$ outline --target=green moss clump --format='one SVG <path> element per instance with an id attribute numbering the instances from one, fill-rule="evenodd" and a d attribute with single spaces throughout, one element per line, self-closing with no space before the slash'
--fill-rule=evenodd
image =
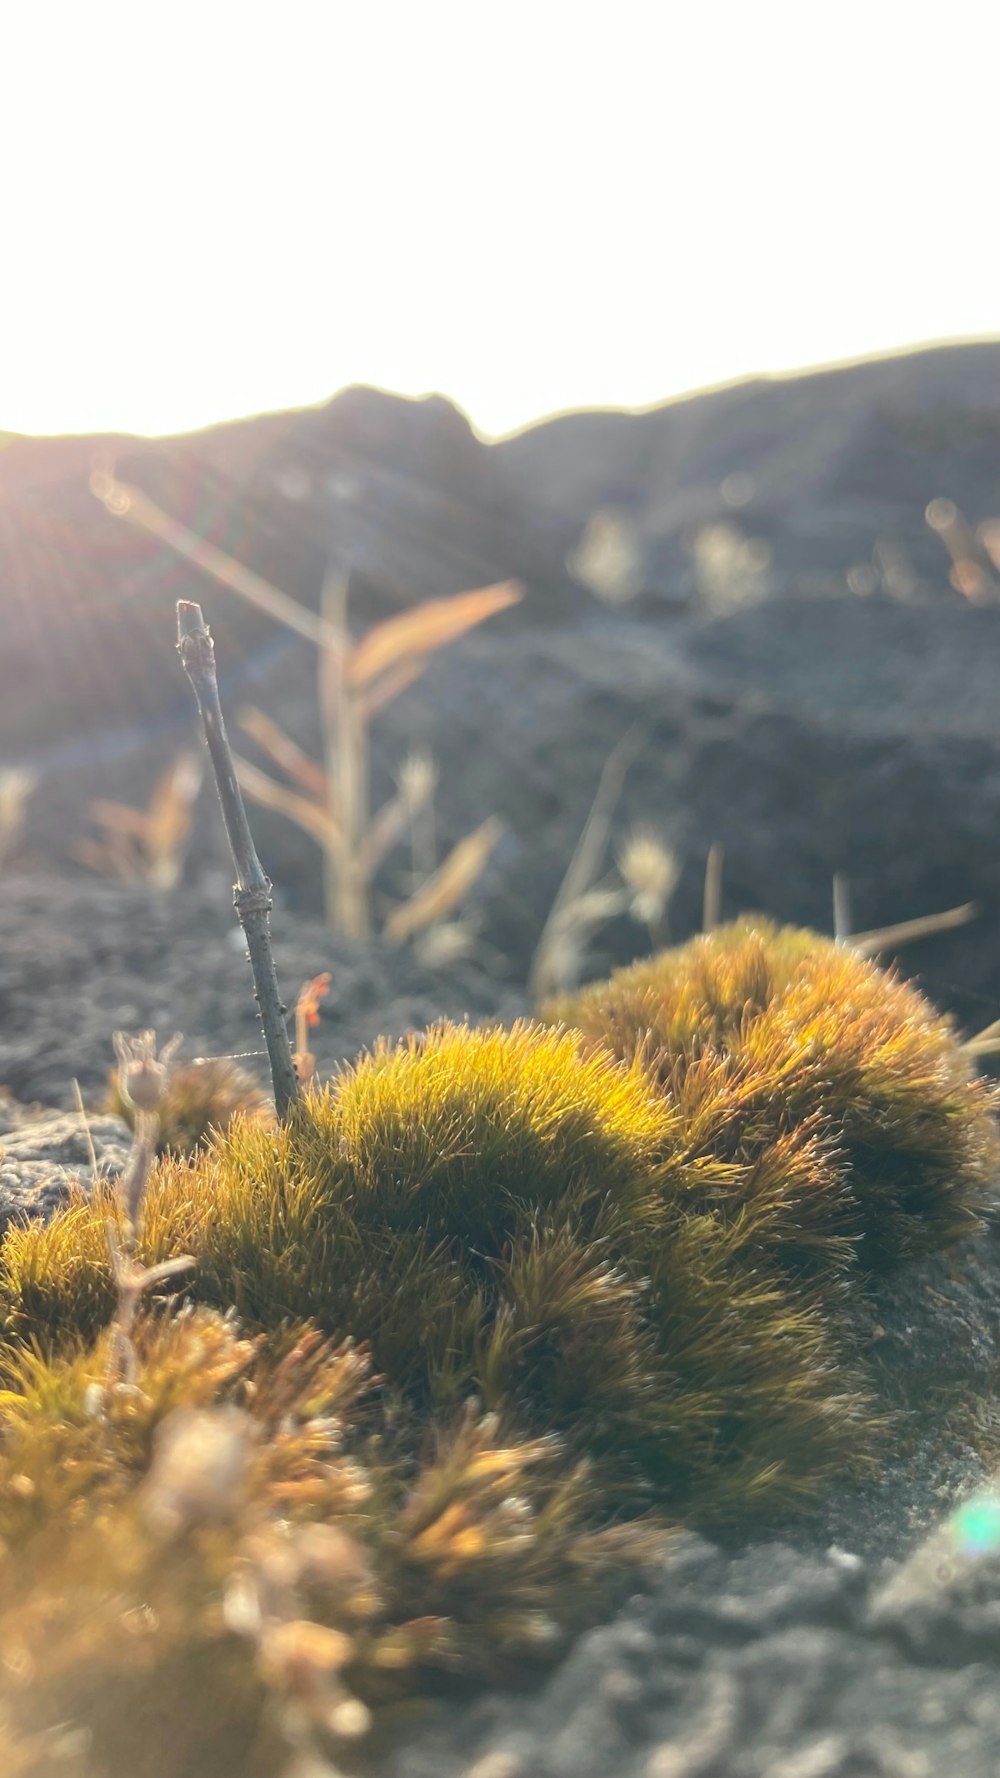
<path id="1" fill-rule="evenodd" d="M 122 1244 L 124 1227 L 123 1209 L 114 1183 L 101 1180 L 90 1192 L 71 1184 L 68 1203 L 47 1224 L 35 1219 L 9 1224 L 0 1247 L 0 1353 L 28 1343 L 44 1351 L 97 1338 L 115 1313 L 116 1295 L 109 1262 L 107 1224 L 113 1224 Z M 159 1162 L 144 1198 L 136 1258 L 142 1265 L 151 1265 L 191 1250 L 191 1239 L 212 1213 L 206 1193 L 197 1189 L 191 1165 L 168 1155 Z"/>
<path id="2" fill-rule="evenodd" d="M 381 1045 L 320 1093 L 306 1095 L 287 1125 L 274 1129 L 239 1119 L 193 1164 L 162 1163 L 147 1196 L 138 1258 L 150 1264 L 181 1250 L 195 1255 L 194 1295 L 262 1331 L 311 1316 L 330 1334 L 369 1345 L 398 1427 L 453 1421 L 471 1396 L 536 1437 L 556 1431 L 571 1451 L 598 1463 L 594 1486 L 608 1503 L 652 1500 L 708 1518 L 744 1514 L 752 1501 L 796 1501 L 868 1443 L 871 1410 L 825 1306 L 846 1288 L 846 1248 L 828 1240 L 815 1277 L 788 1278 L 775 1259 L 797 1199 L 823 1179 L 824 1154 L 811 1133 L 776 1144 L 747 1164 L 691 1151 L 675 1109 L 653 1090 L 639 1062 L 624 1066 L 603 1053 L 580 1057 L 576 1036 L 524 1024 L 505 1032 L 444 1025 L 398 1046 Z M 78 1201 L 50 1223 L 11 1230 L 0 1254 L 8 1340 L 93 1336 L 112 1308 L 103 1229 L 107 1203 Z"/>
<path id="3" fill-rule="evenodd" d="M 198 1061 L 178 1062 L 171 1066 L 158 1107 L 158 1152 L 186 1156 L 207 1145 L 211 1132 L 225 1129 L 237 1114 L 265 1116 L 268 1102 L 256 1081 L 227 1056 Z M 120 1117 L 133 1129 L 136 1111 L 121 1088 L 119 1068 L 110 1073 L 105 1108 Z"/>
<path id="4" fill-rule="evenodd" d="M 811 1127 L 828 1146 L 841 1181 L 840 1199 L 825 1193 L 821 1209 L 833 1211 L 828 1229 L 853 1243 L 858 1264 L 872 1271 L 913 1259 L 975 1231 L 1000 1169 L 994 1093 L 973 1073 L 949 1022 L 934 1011 L 918 991 L 854 952 L 807 931 L 747 918 L 642 961 L 543 1009 L 544 1018 L 577 1027 L 588 1042 L 627 1060 L 640 1059 L 678 1112 L 694 1146 L 748 1160 L 770 1143 Z"/>
<path id="5" fill-rule="evenodd" d="M 926 1251 L 972 1226 L 998 1155 L 988 1091 L 970 1080 L 955 1039 L 912 990 L 815 936 L 744 923 L 616 977 L 557 1010 L 579 1027 L 478 1030 L 444 1024 L 398 1045 L 380 1044 L 322 1090 L 306 1093 L 283 1126 L 241 1114 L 186 1159 L 171 1152 L 156 1164 L 144 1201 L 135 1258 L 146 1266 L 190 1252 L 179 1313 L 165 1285 L 135 1331 L 136 1381 L 107 1386 L 108 1325 L 115 1309 L 105 1224 L 122 1218 L 112 1187 L 77 1194 L 50 1222 L 10 1226 L 0 1248 L 0 1716 L 16 1778 L 48 1778 L 66 1725 L 85 1736 L 71 1778 L 274 1777 L 292 1724 L 323 1748 L 436 1669 L 495 1673 L 553 1652 L 605 1607 L 609 1587 L 679 1522 L 707 1525 L 800 1506 L 830 1478 L 870 1461 L 881 1426 L 852 1329 L 870 1268 Z"/>

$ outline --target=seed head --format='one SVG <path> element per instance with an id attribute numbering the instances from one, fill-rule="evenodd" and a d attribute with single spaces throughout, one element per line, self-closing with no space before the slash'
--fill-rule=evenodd
<path id="1" fill-rule="evenodd" d="M 644 828 L 634 829 L 625 842 L 619 860 L 619 869 L 632 894 L 631 911 L 635 918 L 649 925 L 656 925 L 662 918 L 678 882 L 679 866 L 674 855 L 654 831 Z"/>
<path id="2" fill-rule="evenodd" d="M 119 1065 L 118 1072 L 119 1087 L 124 1098 L 137 1112 L 154 1114 L 158 1109 L 164 1094 L 173 1058 L 182 1040 L 179 1034 L 175 1035 L 157 1055 L 155 1031 L 147 1030 L 135 1038 L 120 1031 L 114 1033 L 113 1042 Z"/>

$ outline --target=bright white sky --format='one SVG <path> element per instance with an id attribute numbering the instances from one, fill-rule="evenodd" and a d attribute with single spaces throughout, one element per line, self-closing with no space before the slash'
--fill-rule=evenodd
<path id="1" fill-rule="evenodd" d="M 569 406 L 647 404 L 695 386 L 942 338 L 1000 332 L 997 198 L 1000 7 L 995 0 L 685 0 L 348 0 L 0 0 L 0 427 L 26 431 L 177 430 L 244 413 L 320 401 L 350 381 L 452 396 L 488 434 Z"/>

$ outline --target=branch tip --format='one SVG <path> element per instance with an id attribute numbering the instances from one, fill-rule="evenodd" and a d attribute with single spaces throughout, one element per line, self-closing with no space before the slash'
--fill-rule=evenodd
<path id="1" fill-rule="evenodd" d="M 180 599 L 177 603 L 178 644 L 207 628 L 200 605 L 195 602 Z"/>

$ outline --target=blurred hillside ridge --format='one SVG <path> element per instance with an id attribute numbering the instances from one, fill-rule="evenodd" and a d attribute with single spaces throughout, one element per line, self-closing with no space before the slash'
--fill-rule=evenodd
<path id="1" fill-rule="evenodd" d="M 357 630 L 418 600 L 514 576 L 525 584 L 524 600 L 436 659 L 422 681 L 375 721 L 374 778 L 384 786 L 409 746 L 427 747 L 441 762 L 440 845 L 496 812 L 508 831 L 484 881 L 484 929 L 505 970 L 520 978 L 613 746 L 638 721 L 645 739 L 621 805 L 621 822 L 655 820 L 684 862 L 674 910 L 679 936 L 696 924 L 705 851 L 716 839 L 726 845 L 726 903 L 828 926 L 831 872 L 851 874 L 861 926 L 909 917 L 973 897 L 1000 908 L 996 686 L 1000 669 L 1000 342 L 933 349 L 794 378 L 754 380 L 640 413 L 572 413 L 487 444 L 444 398 L 411 401 L 365 388 L 349 389 L 323 407 L 231 423 L 179 438 L 14 439 L 0 454 L 0 766 L 24 765 L 41 774 L 29 811 L 28 853 L 45 867 L 69 868 L 71 834 L 89 795 L 143 804 L 165 758 L 193 734 L 189 693 L 172 649 L 176 598 L 200 600 L 216 638 L 224 699 L 261 705 L 313 753 L 318 747 L 313 650 L 103 506 L 89 489 L 95 467 L 140 486 L 172 516 L 313 608 L 332 552 L 351 573 L 351 618 Z M 316 848 L 279 815 L 258 813 L 262 853 L 294 906 L 318 907 Z M 921 951 L 951 984 L 944 998 L 964 1006 L 959 944 L 977 950 L 984 1012 L 1000 1012 L 1000 921 L 994 980 L 989 923 Z M 640 942 L 634 927 L 602 936 L 594 965 L 626 959 Z M 224 869 L 208 799 L 202 798 L 203 840 Z"/>
<path id="2" fill-rule="evenodd" d="M 321 408 L 261 417 L 163 441 L 116 438 L 15 439 L 0 455 L 0 593 L 5 631 L 0 744 L 9 753 L 82 727 L 155 712 L 176 681 L 161 649 L 163 616 L 198 576 L 155 543 L 109 517 L 87 490 L 92 465 L 110 462 L 173 514 L 312 605 L 331 546 L 354 568 L 354 612 L 360 622 L 412 601 L 514 574 L 527 582 L 531 596 L 524 615 L 542 621 L 572 612 L 581 586 L 649 613 L 658 608 L 725 610 L 761 597 L 884 593 L 910 601 L 949 596 L 949 537 L 931 530 L 925 515 L 932 501 L 952 505 L 984 585 L 965 590 L 986 600 L 1000 596 L 1000 577 L 974 533 L 1000 511 L 1000 343 L 939 348 L 796 378 L 755 380 L 641 413 L 586 412 L 556 418 L 496 444 L 485 444 L 445 399 L 407 400 L 365 388 L 349 389 Z M 232 624 L 251 648 L 266 631 L 233 597 L 202 581 L 217 624 Z M 119 665 L 114 692 L 93 704 L 94 681 Z M 112 635 L 127 611 L 129 635 Z"/>

